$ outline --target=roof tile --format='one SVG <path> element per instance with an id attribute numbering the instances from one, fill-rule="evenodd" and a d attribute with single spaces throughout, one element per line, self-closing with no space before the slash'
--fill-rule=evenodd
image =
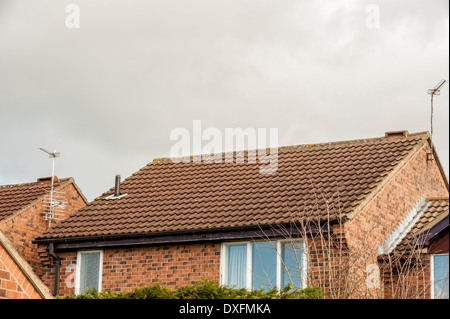
<path id="1" fill-rule="evenodd" d="M 29 205 L 50 191 L 50 183 L 46 182 L 33 182 L 29 183 L 6 185 L 0 186 L 0 222 Z M 54 183 L 55 188 L 70 180 L 70 178 L 66 178 L 62 179 L 57 179 Z"/>
<path id="2" fill-rule="evenodd" d="M 129 195 L 115 200 L 105 200 L 114 192 L 112 188 L 75 214 L 44 234 L 41 238 L 62 238 L 160 232 L 169 231 L 188 231 L 210 228 L 291 222 L 293 218 L 324 218 L 328 215 L 324 207 L 330 207 L 331 218 L 350 213 L 386 176 L 386 172 L 396 167 L 401 159 L 428 138 L 428 133 L 391 138 L 380 138 L 331 143 L 282 147 L 278 151 L 278 169 L 275 174 L 263 175 L 259 173 L 259 163 L 173 163 L 168 159 L 158 159 L 147 165 L 121 183 L 121 193 Z"/>
<path id="3" fill-rule="evenodd" d="M 422 249 L 421 245 L 424 243 L 417 240 L 421 235 L 426 234 L 434 223 L 440 220 L 444 217 L 449 215 L 449 198 L 431 198 L 426 200 L 430 203 L 427 209 L 414 225 L 402 241 L 396 246 L 394 250 L 396 254 L 401 254 L 416 249 Z"/>

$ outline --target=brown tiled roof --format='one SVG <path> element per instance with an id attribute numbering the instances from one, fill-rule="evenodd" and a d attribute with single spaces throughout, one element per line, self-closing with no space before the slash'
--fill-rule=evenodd
<path id="1" fill-rule="evenodd" d="M 278 151 L 278 171 L 271 175 L 259 174 L 259 163 L 174 163 L 169 160 L 155 160 L 122 182 L 121 193 L 128 196 L 113 200 L 106 200 L 107 196 L 113 193 L 112 189 L 43 235 L 40 239 L 139 234 L 157 233 L 171 231 L 189 232 L 195 230 L 215 229 L 284 223 L 307 218 L 322 219 L 330 213 L 331 218 L 350 213 L 403 159 L 428 138 L 428 133 L 415 133 L 406 137 L 378 138 L 310 145 L 282 147 Z"/>
<path id="2" fill-rule="evenodd" d="M 9 185 L 0 186 L 0 222 L 29 205 L 43 196 L 50 190 L 51 184 L 47 182 L 31 182 L 33 183 L 28 183 Z M 55 188 L 70 180 L 70 178 L 57 179 L 54 184 Z"/>
<path id="3" fill-rule="evenodd" d="M 409 252 L 415 250 L 422 250 L 424 242 L 420 240 L 421 236 L 426 235 L 428 231 L 440 221 L 444 218 L 449 215 L 449 198 L 428 198 L 427 201 L 428 206 L 426 210 L 414 225 L 405 237 L 394 249 L 394 253 L 399 254 Z"/>

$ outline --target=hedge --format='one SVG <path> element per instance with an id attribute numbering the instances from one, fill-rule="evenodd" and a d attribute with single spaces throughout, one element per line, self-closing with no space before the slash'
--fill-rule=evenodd
<path id="1" fill-rule="evenodd" d="M 58 296 L 57 299 L 321 299 L 326 296 L 318 287 L 310 287 L 303 289 L 293 289 L 291 284 L 282 290 L 272 289 L 268 291 L 261 289 L 257 290 L 237 289 L 230 288 L 225 286 L 221 286 L 214 282 L 206 280 L 196 282 L 192 285 L 183 287 L 174 290 L 161 286 L 158 282 L 154 285 L 135 289 L 128 292 L 111 292 L 113 291 L 98 292 L 94 289 L 90 289 L 86 293 L 77 295 L 72 294 L 64 297 Z"/>

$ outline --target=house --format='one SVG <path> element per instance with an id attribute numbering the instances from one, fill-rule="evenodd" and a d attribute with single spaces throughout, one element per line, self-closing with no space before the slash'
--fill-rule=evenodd
<path id="1" fill-rule="evenodd" d="M 449 299 L 449 197 L 446 198 L 425 198 L 419 202 L 411 210 L 399 227 L 393 231 L 383 244 L 379 248 L 379 258 L 380 268 L 384 270 L 384 295 L 393 298 L 403 295 L 409 298 L 418 298 Z"/>
<path id="2" fill-rule="evenodd" d="M 89 203 L 72 178 L 59 179 L 55 176 L 52 201 L 58 205 L 53 209 L 53 218 L 49 219 L 49 193 L 51 189 L 51 177 L 40 178 L 35 182 L 29 183 L 0 186 L 0 298 L 8 298 L 19 299 L 28 298 L 32 299 L 53 298 L 48 288 L 40 279 L 43 269 L 37 246 L 33 240 L 63 219 L 73 214 L 79 209 Z"/>
<path id="3" fill-rule="evenodd" d="M 379 256 L 388 238 L 399 239 L 392 235 L 424 198 L 447 198 L 449 193 L 448 182 L 428 132 L 417 133 L 388 132 L 382 137 L 329 143 L 283 147 L 278 148 L 278 170 L 273 174 L 260 174 L 259 163 L 219 163 L 194 161 L 175 163 L 168 159 L 156 159 L 35 240 L 41 250 L 50 253 L 45 257 L 43 281 L 60 294 L 81 293 L 92 286 L 100 291 L 124 291 L 152 284 L 156 280 L 167 287 L 178 287 L 190 284 L 203 278 L 238 288 L 282 287 L 290 283 L 295 287 L 318 286 L 335 298 L 365 297 L 384 298 L 385 281 L 380 279 Z"/>
<path id="4" fill-rule="evenodd" d="M 53 296 L 46 285 L 40 280 L 31 267 L 16 250 L 10 240 L 0 231 L 0 299 L 52 299 Z"/>

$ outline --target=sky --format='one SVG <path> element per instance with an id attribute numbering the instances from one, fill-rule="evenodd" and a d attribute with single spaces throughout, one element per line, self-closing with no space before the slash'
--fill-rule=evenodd
<path id="1" fill-rule="evenodd" d="M 169 138 L 175 128 L 193 129 L 193 120 L 200 120 L 203 128 L 278 128 L 278 145 L 308 144 L 384 136 L 386 131 L 406 130 L 414 132 L 430 131 L 430 96 L 426 92 L 442 79 L 449 80 L 449 0 L 443 0 L 314 0 L 52 0 L 0 0 L 0 185 L 31 182 L 40 177 L 51 175 L 52 162 L 38 147 L 59 151 L 61 155 L 56 162 L 56 176 L 73 177 L 89 201 L 113 187 L 116 173 L 126 178 L 156 158 L 168 157 L 175 142 Z M 434 100 L 434 142 L 447 176 L 449 163 L 449 83 Z M 67 10 L 73 3 L 80 11 Z"/>

